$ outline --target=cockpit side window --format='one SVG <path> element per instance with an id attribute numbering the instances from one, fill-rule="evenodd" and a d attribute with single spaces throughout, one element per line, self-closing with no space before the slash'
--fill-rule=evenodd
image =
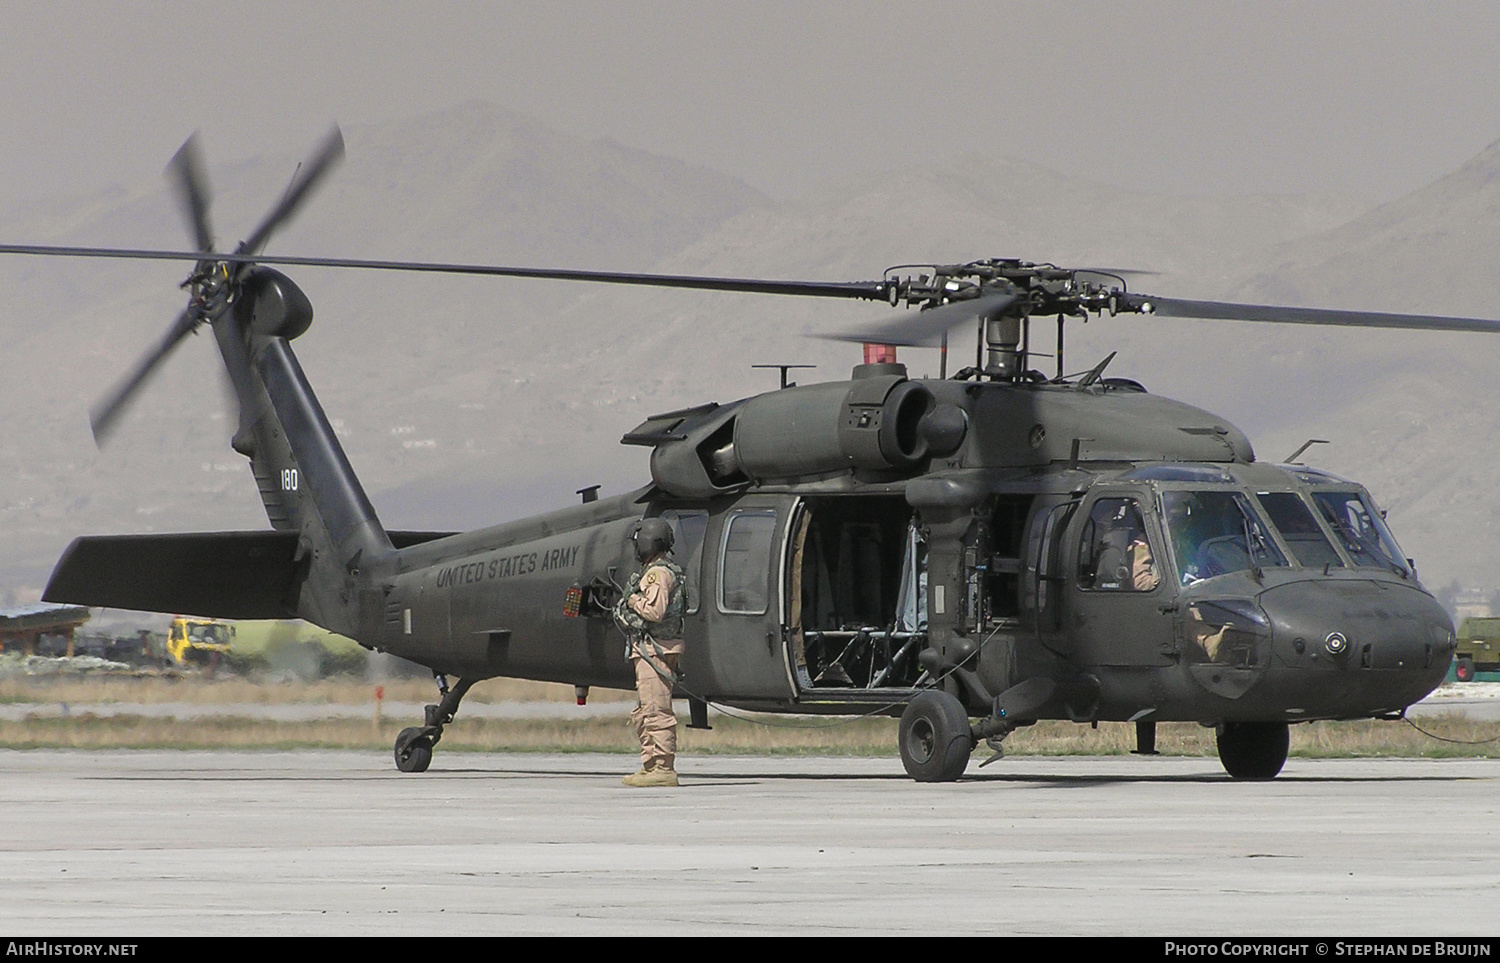
<path id="1" fill-rule="evenodd" d="M 1400 549 L 1373 506 L 1359 492 L 1314 491 L 1313 497 L 1324 517 L 1337 534 L 1356 566 L 1385 568 L 1403 575 L 1410 574 Z"/>
<path id="2" fill-rule="evenodd" d="M 1159 586 L 1161 578 L 1137 500 L 1128 498 L 1101 498 L 1094 504 L 1084 525 L 1080 544 L 1078 580 L 1079 587 L 1088 590 L 1150 592 Z"/>
<path id="3" fill-rule="evenodd" d="M 1161 494 L 1178 580 L 1184 585 L 1233 572 L 1258 568 L 1287 566 L 1287 561 L 1267 532 L 1263 523 L 1244 493 L 1224 490 L 1167 490 Z"/>
<path id="4" fill-rule="evenodd" d="M 1344 563 L 1328 539 L 1301 497 L 1291 492 L 1259 492 L 1256 497 L 1299 564 L 1311 568 L 1327 566 L 1342 568 Z"/>

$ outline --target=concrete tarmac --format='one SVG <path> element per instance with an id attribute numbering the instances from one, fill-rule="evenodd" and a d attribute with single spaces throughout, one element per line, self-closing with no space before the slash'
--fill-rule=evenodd
<path id="1" fill-rule="evenodd" d="M 0 751 L 0 932 L 7 936 L 509 934 L 584 935 L 788 934 L 1387 935 L 1494 935 L 1500 926 L 1487 908 L 1500 882 L 1500 760 L 1292 760 L 1272 783 L 1232 783 L 1213 758 L 1026 758 L 1002 760 L 954 784 L 918 785 L 905 778 L 897 759 L 687 757 L 679 761 L 684 783 L 678 790 L 629 790 L 619 785 L 632 756 L 459 753 L 438 750 L 429 773 L 402 776 L 384 752 Z"/>

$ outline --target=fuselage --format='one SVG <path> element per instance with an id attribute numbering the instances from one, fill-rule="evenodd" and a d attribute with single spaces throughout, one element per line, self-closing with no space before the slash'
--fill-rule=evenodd
<path id="1" fill-rule="evenodd" d="M 461 676 L 502 675 L 628 688 L 632 677 L 603 601 L 630 566 L 630 533 L 641 516 L 663 515 L 677 530 L 676 559 L 690 578 L 682 695 L 766 709 L 806 712 L 851 712 L 893 707 L 937 679 L 976 715 L 988 714 L 996 697 L 1029 679 L 1046 678 L 1056 690 L 1034 716 L 1097 720 L 1287 721 L 1391 715 L 1429 693 L 1448 671 L 1453 624 L 1400 553 L 1367 492 L 1355 483 L 1309 469 L 1259 464 L 1245 435 L 1215 415 L 1125 386 L 1068 387 L 910 380 L 900 405 L 919 391 L 927 411 L 962 415 L 962 443 L 913 467 L 839 466 L 839 451 L 860 449 L 840 435 L 838 405 L 862 389 L 858 378 L 688 411 L 666 428 L 654 421 L 653 485 L 623 496 L 399 550 L 379 618 L 361 626 L 362 642 Z M 802 422 L 804 434 L 786 439 L 784 466 L 764 438 L 773 417 Z M 570 588 L 585 599 L 580 614 L 565 613 Z"/>

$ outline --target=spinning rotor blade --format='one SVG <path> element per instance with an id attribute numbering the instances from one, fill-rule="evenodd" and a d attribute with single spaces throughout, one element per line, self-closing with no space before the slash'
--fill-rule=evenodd
<path id="1" fill-rule="evenodd" d="M 90 424 L 97 445 L 102 446 L 112 432 L 118 420 L 143 385 L 154 373 L 161 363 L 196 326 L 199 320 L 197 312 L 189 307 L 177 317 L 157 347 L 142 358 L 128 376 L 121 381 L 112 392 L 90 410 Z"/>
<path id="2" fill-rule="evenodd" d="M 262 248 L 276 229 L 291 218 L 312 189 L 320 182 L 323 177 L 344 155 L 344 144 L 340 128 L 334 127 L 312 158 L 298 174 L 280 202 L 265 218 L 248 239 L 237 247 L 236 254 L 253 256 Z"/>
<path id="3" fill-rule="evenodd" d="M 1018 300 L 1018 294 L 997 292 L 969 300 L 958 301 L 912 314 L 898 315 L 881 323 L 821 336 L 829 340 L 911 346 L 930 345 L 936 343 L 943 333 L 954 327 L 979 317 L 1002 312 Z"/>
<path id="4" fill-rule="evenodd" d="M 210 196 L 195 132 L 185 142 L 169 163 L 165 173 L 176 189 L 177 199 L 187 219 L 199 252 L 206 253 L 212 252 L 214 243 L 208 216 Z"/>
<path id="5" fill-rule="evenodd" d="M 1105 267 L 1087 267 L 1073 269 L 1074 273 L 1101 275 L 1109 277 L 1122 277 L 1155 276 L 1160 275 L 1160 271 L 1142 269 Z"/>
<path id="6" fill-rule="evenodd" d="M 1169 317 L 1382 328 L 1500 333 L 1500 320 L 1308 308 L 1173 299 L 1131 294 L 1124 297 L 1128 309 Z"/>
<path id="7" fill-rule="evenodd" d="M 400 261 L 245 254 L 215 254 L 210 260 L 233 264 L 252 264 L 453 274 L 578 281 L 730 292 L 832 297 L 871 300 L 887 300 L 892 284 L 884 281 L 836 282 L 741 278 L 514 267 L 453 263 Z M 118 259 L 196 261 L 203 260 L 201 252 L 134 249 L 0 244 L 0 254 L 10 254 Z"/>
<path id="8" fill-rule="evenodd" d="M 202 279 L 197 273 L 186 284 L 194 287 L 194 302 L 177 317 L 155 349 L 147 353 L 109 395 L 91 409 L 90 420 L 96 444 L 104 445 L 125 410 L 171 352 L 205 320 Z M 280 202 L 272 209 L 246 241 L 241 243 L 233 256 L 212 258 L 244 265 L 251 264 L 272 233 L 290 219 L 328 170 L 344 155 L 342 133 L 335 127 L 306 166 L 300 170 Z M 186 216 L 198 250 L 190 259 L 200 262 L 205 255 L 213 256 L 213 238 L 208 216 L 209 192 L 195 135 L 189 137 L 169 163 L 166 174 L 176 188 L 177 198 Z M 78 256 L 176 258 L 176 252 L 125 252 L 106 249 L 76 249 L 72 251 L 16 248 L 13 253 L 70 253 Z"/>

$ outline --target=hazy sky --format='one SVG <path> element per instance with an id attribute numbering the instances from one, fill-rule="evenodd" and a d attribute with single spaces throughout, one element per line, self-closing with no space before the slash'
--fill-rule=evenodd
<path id="1" fill-rule="evenodd" d="M 404 117 L 479 98 L 529 112 L 557 127 L 688 159 L 738 176 L 776 197 L 794 196 L 827 175 L 905 165 L 970 150 L 995 151 L 1134 189 L 1193 192 L 1344 191 L 1387 200 L 1447 173 L 1500 136 L 1500 10 L 1494 2 L 928 2 L 922 3 L 550 2 L 99 2 L 7 0 L 0 7 L 0 103 L 0 212 L 37 194 L 70 193 L 157 175 L 187 133 L 201 128 L 211 157 L 223 160 L 270 151 L 303 153 L 334 119 L 347 125 Z"/>

